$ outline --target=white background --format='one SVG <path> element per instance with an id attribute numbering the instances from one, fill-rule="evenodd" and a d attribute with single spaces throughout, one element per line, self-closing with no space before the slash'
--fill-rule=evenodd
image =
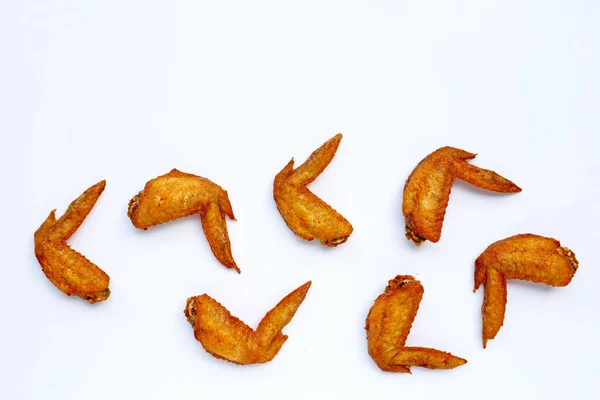
<path id="1" fill-rule="evenodd" d="M 212 398 L 290 398 L 330 394 L 330 398 L 397 398 L 470 397 L 596 398 L 600 353 L 598 240 L 600 96 L 600 3 L 592 1 L 306 1 L 302 2 L 70 1 L 3 1 L 0 5 L 0 115 L 3 228 L 2 290 L 0 296 L 0 399 Z M 510 281 L 505 325 L 485 351 L 481 345 L 481 291 L 472 294 L 474 259 L 493 241 L 524 231 L 554 237 L 575 251 L 581 267 L 569 287 L 557 288 Z M 175 168 L 210 178 L 228 191 L 238 222 L 228 221 L 233 253 L 243 274 L 224 269 L 212 256 L 197 216 L 144 231 L 134 229 L 126 215 L 127 202 L 150 179 Z M 457 182 L 453 190 L 440 242 L 416 247 L 404 239 L 401 198 L 404 181 L 419 159 L 444 144 L 479 153 L 473 164 L 495 170 L 524 188 L 519 195 L 494 195 Z M 290 338 L 272 363 L 239 367 L 210 357 L 195 340 L 183 313 L 186 297 L 208 293 L 253 327 L 284 295 L 311 278 L 313 285 L 293 321 L 283 330 Z M 469 360 L 467 365 L 449 372 L 413 368 L 413 375 L 383 373 L 367 355 L 364 322 L 372 302 L 396 274 L 412 274 L 422 281 L 426 292 L 407 343 L 446 350 Z M 111 275 L 111 299 L 95 305 L 63 295 L 45 278 L 33 254 L 33 233 L 52 208 L 61 213 L 85 188 L 106 178 L 106 190 L 70 244 Z M 272 178 L 294 156 L 299 163 L 337 131 L 345 134 L 335 160 L 310 188 L 349 219 L 356 229 L 347 243 L 333 250 L 297 239 L 285 225 L 272 200 Z"/>

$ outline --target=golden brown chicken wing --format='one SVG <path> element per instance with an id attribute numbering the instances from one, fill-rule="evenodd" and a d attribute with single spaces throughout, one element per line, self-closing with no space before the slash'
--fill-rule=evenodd
<path id="1" fill-rule="evenodd" d="M 567 248 L 560 246 L 560 242 L 554 239 L 531 234 L 520 234 L 496 242 L 489 246 L 475 261 L 475 291 L 484 283 L 484 298 L 482 308 L 482 331 L 483 347 L 485 348 L 488 340 L 493 339 L 503 325 L 507 299 L 506 279 L 517 279 L 546 284 L 552 286 L 565 286 L 570 283 L 578 267 L 578 262 L 573 252 Z"/>
<path id="2" fill-rule="evenodd" d="M 340 214 L 325 202 L 308 190 L 306 186 L 318 177 L 332 160 L 342 138 L 342 134 L 337 134 L 312 153 L 304 163 L 295 169 L 293 159 L 276 175 L 274 182 L 274 198 L 279 211 L 288 226 L 298 237 L 310 241 L 316 238 L 325 246 L 334 247 L 346 242 L 353 230 L 352 225 Z"/>
<path id="3" fill-rule="evenodd" d="M 521 192 L 520 188 L 512 182 L 492 171 L 479 168 L 468 163 L 467 160 L 475 158 L 476 154 L 452 147 L 443 147 L 430 154 L 418 164 L 407 179 L 404 189 L 402 210 L 405 217 L 407 239 L 411 240 L 418 246 L 424 241 L 428 240 L 435 243 L 439 241 L 441 234 L 443 222 L 453 182 L 457 178 L 483 189 L 497 192 L 508 193 Z"/>
<path id="4" fill-rule="evenodd" d="M 173 169 L 168 173 L 147 182 L 143 190 L 129 201 L 128 215 L 135 227 L 145 230 L 149 227 L 192 215 L 199 214 L 204 232 L 214 255 L 222 265 L 240 272 L 233 258 L 224 215 L 235 221 L 234 216 L 227 192 L 218 185 L 205 178 Z"/>
<path id="5" fill-rule="evenodd" d="M 406 341 L 419 307 L 424 292 L 423 285 L 413 277 L 399 275 L 390 281 L 384 292 L 375 301 L 367 317 L 366 325 L 369 354 L 382 371 L 411 373 L 410 366 L 418 366 L 433 369 L 451 369 L 466 364 L 466 360 L 446 352 L 434 349 L 421 347 L 405 347 Z"/>
<path id="6" fill-rule="evenodd" d="M 35 254 L 46 276 L 56 287 L 69 296 L 77 295 L 91 303 L 106 300 L 110 294 L 109 283 L 110 279 L 108 275 L 97 266 L 82 255 L 68 246 L 66 242 L 83 222 L 104 190 L 106 183 L 104 180 L 89 188 L 75 200 L 71 203 L 65 213 L 56 221 L 55 210 L 51 211 L 47 218 L 34 234 Z"/>
<path id="7" fill-rule="evenodd" d="M 184 314 L 193 327 L 195 337 L 201 344 L 206 351 L 215 357 L 237 364 L 246 364 L 265 363 L 271 361 L 279 351 L 288 338 L 281 331 L 292 319 L 305 297 L 311 285 L 310 280 L 286 296 L 271 310 L 261 320 L 255 331 L 239 319 L 231 315 L 229 311 L 214 299 L 205 294 L 188 298 Z"/>

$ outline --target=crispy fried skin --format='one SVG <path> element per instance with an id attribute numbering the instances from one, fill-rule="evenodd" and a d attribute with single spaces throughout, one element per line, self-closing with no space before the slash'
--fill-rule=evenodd
<path id="1" fill-rule="evenodd" d="M 208 179 L 173 169 L 168 173 L 147 182 L 143 190 L 129 201 L 128 215 L 135 227 L 145 230 L 149 227 L 199 213 L 203 229 L 213 254 L 222 265 L 240 272 L 233 258 L 224 215 L 235 221 L 234 216 L 227 192 L 218 185 Z"/>
<path id="2" fill-rule="evenodd" d="M 229 311 L 219 303 L 206 294 L 188 298 L 184 314 L 193 327 L 195 337 L 201 344 L 206 351 L 215 357 L 237 364 L 246 364 L 265 363 L 271 361 L 279 351 L 288 338 L 281 331 L 292 319 L 305 297 L 311 285 L 310 280 L 286 296 L 271 310 L 263 318 L 255 331 L 239 319 L 231 315 Z"/>
<path id="3" fill-rule="evenodd" d="M 89 188 L 75 200 L 71 203 L 66 211 L 60 219 L 56 220 L 54 209 L 34 234 L 35 255 L 44 273 L 51 282 L 64 293 L 70 296 L 76 295 L 92 303 L 106 300 L 110 294 L 109 283 L 110 279 L 108 275 L 97 266 L 88 260 L 81 254 L 69 247 L 66 242 L 79 227 L 92 209 L 105 187 L 106 183 L 104 180 Z"/>
<path id="4" fill-rule="evenodd" d="M 482 308 L 482 333 L 483 347 L 485 348 L 488 340 L 494 339 L 503 324 L 507 299 L 506 279 L 513 279 L 525 280 L 559 287 L 569 285 L 578 267 L 578 262 L 573 252 L 567 248 L 560 246 L 560 242 L 554 239 L 531 234 L 520 234 L 496 242 L 489 246 L 475 261 L 475 271 L 474 275 L 475 285 L 474 292 L 484 283 L 484 296 Z"/>
<path id="5" fill-rule="evenodd" d="M 482 189 L 504 193 L 514 193 L 522 190 L 512 182 L 492 171 L 479 168 L 467 163 L 477 155 L 454 147 L 442 147 L 427 156 L 417 165 L 408 178 L 404 187 L 403 202 L 403 214 L 405 218 L 407 239 L 412 240 L 417 246 L 426 240 L 436 243 L 440 240 L 443 222 L 452 186 L 455 178 L 460 179 Z"/>
<path id="6" fill-rule="evenodd" d="M 507 299 L 507 292 L 506 279 L 501 272 L 491 268 L 487 272 L 484 278 L 486 282 L 484 286 L 484 298 L 482 306 L 482 333 L 483 347 L 485 348 L 489 339 L 493 339 L 503 325 Z"/>
<path id="7" fill-rule="evenodd" d="M 393 372 L 405 372 L 410 373 L 410 366 L 418 366 L 433 369 L 451 369 L 466 364 L 466 360 L 443 351 L 421 347 L 405 347 L 406 341 L 419 307 L 424 292 L 423 285 L 413 277 L 397 275 L 394 279 L 389 281 L 385 291 L 375 301 L 366 319 L 366 325 L 369 354 L 382 371 Z"/>
<path id="8" fill-rule="evenodd" d="M 319 176 L 332 160 L 342 138 L 342 134 L 337 134 L 312 153 L 304 163 L 294 170 L 293 158 L 276 176 L 274 182 L 274 199 L 279 211 L 289 228 L 300 238 L 310 241 L 316 238 L 325 246 L 334 247 L 346 242 L 353 230 L 352 226 L 346 219 L 330 206 L 307 189 L 306 185 L 310 184 Z"/>

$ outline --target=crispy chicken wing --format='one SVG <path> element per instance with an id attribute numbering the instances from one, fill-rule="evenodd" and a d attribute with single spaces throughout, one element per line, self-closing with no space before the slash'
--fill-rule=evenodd
<path id="1" fill-rule="evenodd" d="M 484 298 L 482 308 L 482 333 L 483 347 L 485 348 L 488 340 L 493 339 L 503 325 L 507 299 L 507 292 L 506 283 L 507 279 L 519 279 L 554 286 L 565 286 L 570 283 L 578 267 L 578 262 L 573 252 L 565 247 L 561 247 L 560 242 L 554 239 L 531 234 L 520 234 L 496 242 L 489 246 L 475 261 L 475 292 L 483 282 L 484 288 Z"/>
<path id="2" fill-rule="evenodd" d="M 149 227 L 192 215 L 199 214 L 203 229 L 213 254 L 222 265 L 240 272 L 232 256 L 230 242 L 226 226 L 225 215 L 234 221 L 235 219 L 227 192 L 218 185 L 205 178 L 173 169 L 168 173 L 147 182 L 143 190 L 129 201 L 128 215 L 135 227 L 145 230 Z"/>
<path id="3" fill-rule="evenodd" d="M 223 359 L 236 364 L 246 364 L 265 363 L 271 361 L 279 351 L 288 338 L 281 331 L 292 319 L 305 297 L 311 285 L 310 280 L 286 296 L 271 310 L 263 318 L 255 331 L 242 321 L 231 315 L 228 310 L 215 300 L 206 294 L 188 298 L 184 314 L 193 327 L 195 337 L 201 344 L 205 350 L 216 358 Z"/>
<path id="4" fill-rule="evenodd" d="M 423 285 L 413 277 L 399 275 L 390 281 L 384 292 L 375 301 L 367 317 L 366 325 L 369 354 L 382 371 L 411 373 L 410 366 L 418 366 L 433 369 L 451 369 L 467 363 L 465 359 L 453 355 L 449 353 L 434 349 L 421 347 L 405 347 L 406 341 L 419 307 L 424 292 Z"/>
<path id="5" fill-rule="evenodd" d="M 512 182 L 494 172 L 471 165 L 466 161 L 473 159 L 477 155 L 452 147 L 443 147 L 430 154 L 418 164 L 407 179 L 404 189 L 402 209 L 405 217 L 407 239 L 412 240 L 417 246 L 427 240 L 435 243 L 439 241 L 441 235 L 443 222 L 447 207 L 453 182 L 457 178 L 483 189 L 504 193 L 514 193 L 522 190 Z"/>
<path id="6" fill-rule="evenodd" d="M 104 180 L 89 188 L 75 200 L 71 203 L 65 213 L 56 221 L 55 210 L 51 211 L 47 218 L 34 234 L 35 254 L 46 276 L 56 287 L 69 296 L 77 295 L 91 303 L 106 300 L 110 294 L 109 283 L 110 279 L 108 275 L 84 256 L 68 246 L 66 242 L 83 222 L 104 190 L 106 183 Z"/>
<path id="7" fill-rule="evenodd" d="M 337 134 L 312 153 L 304 163 L 295 169 L 293 159 L 276 175 L 274 182 L 274 198 L 279 211 L 288 226 L 298 237 L 310 241 L 316 238 L 325 246 L 334 247 L 347 241 L 353 230 L 352 225 L 339 213 L 309 190 L 306 186 L 317 178 L 333 159 L 343 135 Z"/>

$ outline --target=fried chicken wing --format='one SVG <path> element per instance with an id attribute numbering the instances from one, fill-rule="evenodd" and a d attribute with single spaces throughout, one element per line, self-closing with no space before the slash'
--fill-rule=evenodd
<path id="1" fill-rule="evenodd" d="M 399 275 L 389 281 L 385 291 L 375 301 L 366 319 L 366 325 L 369 354 L 382 371 L 411 373 L 410 366 L 418 366 L 433 369 L 451 369 L 467 363 L 465 359 L 453 355 L 449 353 L 434 349 L 421 347 L 405 347 L 406 341 L 419 307 L 424 292 L 423 285 L 413 277 Z"/>
<path id="2" fill-rule="evenodd" d="M 494 172 L 471 165 L 466 161 L 475 158 L 476 154 L 452 147 L 443 147 L 426 156 L 415 168 L 407 179 L 404 189 L 402 210 L 405 217 L 407 239 L 411 240 L 418 246 L 424 241 L 428 240 L 435 243 L 439 241 L 441 235 L 443 222 L 453 183 L 456 177 L 474 186 L 487 190 L 504 193 L 514 193 L 522 190 L 512 182 Z"/>
<path id="3" fill-rule="evenodd" d="M 233 258 L 225 220 L 226 215 L 231 221 L 235 219 L 227 192 L 218 185 L 205 178 L 173 169 L 168 173 L 147 182 L 143 190 L 129 201 L 128 216 L 136 228 L 145 230 L 150 227 L 177 219 L 197 214 L 200 216 L 203 229 L 213 254 L 222 265 L 240 272 Z"/>
<path id="4" fill-rule="evenodd" d="M 283 328 L 291 321 L 297 310 L 302 303 L 311 285 L 310 280 L 286 296 L 271 310 L 263 318 L 255 331 L 233 315 L 218 302 L 206 294 L 188 298 L 184 314 L 193 327 L 195 337 L 201 344 L 206 351 L 215 357 L 237 364 L 246 364 L 265 363 L 271 361 L 277 354 L 287 339 L 287 336 L 282 333 Z"/>
<path id="5" fill-rule="evenodd" d="M 64 293 L 70 296 L 76 295 L 92 303 L 106 300 L 110 295 L 109 283 L 110 279 L 108 275 L 97 266 L 82 255 L 68 246 L 66 242 L 81 225 L 94 206 L 96 202 L 104 190 L 106 183 L 104 180 L 89 188 L 75 200 L 71 203 L 65 213 L 56 221 L 55 210 L 51 211 L 47 218 L 34 234 L 34 249 L 36 257 L 41 266 L 44 273 L 53 284 Z"/>
<path id="6" fill-rule="evenodd" d="M 312 153 L 304 163 L 294 170 L 293 158 L 276 176 L 274 182 L 274 199 L 278 209 L 287 225 L 298 237 L 310 241 L 316 238 L 325 246 L 334 247 L 346 242 L 353 230 L 352 225 L 339 213 L 305 187 L 317 178 L 330 163 L 336 152 L 342 138 L 342 134 L 337 134 Z"/>
<path id="7" fill-rule="evenodd" d="M 503 324 L 507 299 L 506 279 L 513 279 L 525 280 L 557 287 L 569 285 L 579 265 L 574 253 L 566 247 L 561 247 L 560 242 L 554 239 L 531 234 L 520 234 L 496 242 L 489 246 L 475 261 L 475 270 L 474 274 L 475 286 L 474 291 L 484 284 L 484 296 L 482 308 L 482 333 L 483 347 L 485 348 L 488 340 L 494 339 Z"/>

